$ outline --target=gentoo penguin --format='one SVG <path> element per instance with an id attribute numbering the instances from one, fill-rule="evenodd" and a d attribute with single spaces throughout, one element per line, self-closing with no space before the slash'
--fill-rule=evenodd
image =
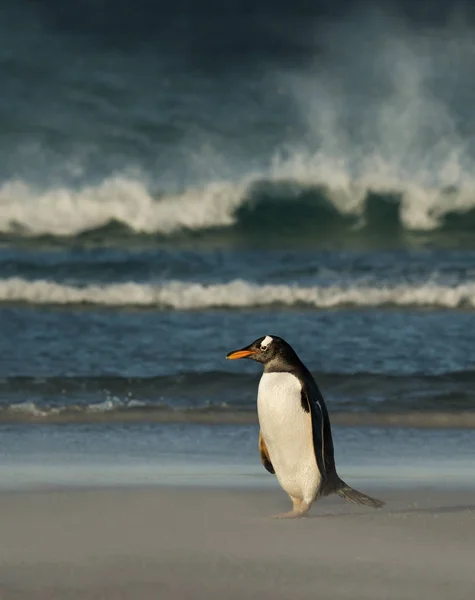
<path id="1" fill-rule="evenodd" d="M 228 353 L 226 359 L 248 358 L 264 364 L 264 371 L 259 384 L 257 405 L 260 428 L 259 439 L 259 449 L 262 463 L 269 472 L 275 474 L 281 486 L 292 499 L 293 511 L 275 516 L 279 518 L 294 518 L 303 516 L 309 509 L 314 501 L 320 497 L 335 493 L 349 502 L 378 508 L 385 504 L 348 486 L 337 474 L 329 415 L 321 393 L 314 379 L 291 346 L 280 337 L 267 335 L 261 337 L 245 348 Z"/>

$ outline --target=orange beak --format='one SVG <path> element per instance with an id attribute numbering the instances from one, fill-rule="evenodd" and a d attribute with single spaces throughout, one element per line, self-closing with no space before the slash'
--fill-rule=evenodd
<path id="1" fill-rule="evenodd" d="M 239 350 L 231 352 L 226 355 L 226 359 L 232 360 L 244 358 L 253 354 L 256 354 L 257 352 L 256 350 L 252 350 L 242 349 L 244 350 Z"/>

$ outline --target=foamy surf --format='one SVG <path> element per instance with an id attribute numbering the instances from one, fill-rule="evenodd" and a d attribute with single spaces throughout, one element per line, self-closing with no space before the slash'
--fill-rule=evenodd
<path id="1" fill-rule="evenodd" d="M 418 307 L 455 309 L 460 308 L 475 309 L 475 283 L 465 283 L 452 286 L 433 282 L 379 286 L 357 285 L 303 286 L 287 284 L 270 284 L 260 285 L 243 280 L 235 280 L 225 283 L 206 284 L 177 281 L 170 281 L 157 284 L 135 283 L 135 282 L 77 286 L 45 280 L 28 280 L 21 278 L 0 279 L 0 303 L 27 303 L 37 305 L 85 305 L 117 307 L 137 307 L 182 310 L 199 310 L 216 308 L 233 309 L 282 307 L 306 307 L 312 309 L 332 309 L 350 307 Z"/>
<path id="2" fill-rule="evenodd" d="M 463 215 L 475 210 L 475 182 L 466 176 L 457 188 L 442 181 L 429 182 L 422 174 L 420 179 L 407 179 L 397 172 L 376 162 L 353 176 L 347 168 L 319 156 L 309 158 L 296 156 L 288 163 L 275 162 L 268 171 L 250 174 L 238 181 L 213 181 L 178 192 L 156 190 L 141 179 L 122 176 L 110 177 L 99 184 L 79 188 L 57 187 L 41 190 L 22 181 L 10 181 L 0 186 L 0 234 L 33 237 L 39 236 L 72 237 L 103 228 L 113 223 L 121 225 L 136 234 L 167 236 L 183 232 L 204 232 L 208 230 L 252 226 L 258 227 L 262 236 L 285 226 L 286 217 L 300 222 L 302 228 L 313 225 L 320 230 L 329 214 L 341 219 L 342 226 L 363 228 L 388 207 L 392 209 L 389 218 L 395 221 L 392 225 L 407 231 L 437 231 L 444 227 L 448 217 Z M 262 220 L 262 208 L 267 218 Z"/>
<path id="3" fill-rule="evenodd" d="M 88 186 L 78 190 L 62 187 L 41 191 L 20 181 L 6 183 L 0 189 L 0 231 L 4 233 L 14 233 L 33 236 L 47 235 L 56 236 L 73 236 L 98 229 L 116 221 L 135 232 L 150 234 L 155 233 L 170 234 L 183 229 L 194 230 L 205 229 L 217 226 L 227 226 L 233 223 L 233 209 L 240 203 L 242 192 L 238 184 L 214 182 L 200 188 L 186 190 L 180 194 L 154 195 L 143 181 L 119 176 L 107 179 L 97 186 Z"/>

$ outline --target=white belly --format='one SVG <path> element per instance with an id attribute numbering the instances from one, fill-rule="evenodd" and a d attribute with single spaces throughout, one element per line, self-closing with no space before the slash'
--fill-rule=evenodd
<path id="1" fill-rule="evenodd" d="M 312 502 L 315 498 L 321 478 L 317 465 L 314 451 L 311 418 L 310 414 L 305 412 L 301 405 L 301 385 L 299 379 L 289 373 L 264 373 L 260 381 L 258 393 L 258 414 L 261 432 L 265 442 L 277 477 L 281 486 L 290 496 L 301 499 L 307 502 Z"/>

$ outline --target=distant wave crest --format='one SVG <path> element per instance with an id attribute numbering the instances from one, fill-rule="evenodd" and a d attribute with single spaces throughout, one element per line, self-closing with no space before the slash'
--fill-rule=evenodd
<path id="1" fill-rule="evenodd" d="M 220 308 L 237 309 L 278 306 L 283 307 L 306 307 L 316 309 L 325 309 L 351 307 L 379 307 L 390 306 L 475 309 L 475 283 L 466 283 L 452 286 L 430 282 L 377 287 L 359 285 L 347 286 L 304 286 L 285 284 L 270 284 L 260 285 L 242 280 L 235 280 L 225 283 L 207 284 L 177 281 L 171 281 L 158 284 L 137 283 L 133 282 L 78 286 L 43 280 L 28 280 L 21 278 L 0 279 L 0 303 L 21 303 L 59 305 L 86 305 L 128 307 L 142 307 L 185 310 Z"/>
<path id="2" fill-rule="evenodd" d="M 294 169 L 276 169 L 275 173 L 249 176 L 239 181 L 216 181 L 175 193 L 154 192 L 143 181 L 123 176 L 112 177 L 97 185 L 74 189 L 66 187 L 38 190 L 22 181 L 7 182 L 0 187 L 0 231 L 3 235 L 35 237 L 39 236 L 74 237 L 118 225 L 133 234 L 167 236 L 186 233 L 203 233 L 210 230 L 231 230 L 241 234 L 257 232 L 262 236 L 274 234 L 303 235 L 310 239 L 318 233 L 328 233 L 340 229 L 344 231 L 386 231 L 393 230 L 430 232 L 446 230 L 475 230 L 475 184 L 458 189 L 424 185 L 389 176 L 371 175 L 353 179 L 343 172 L 308 167 L 304 170 Z"/>

